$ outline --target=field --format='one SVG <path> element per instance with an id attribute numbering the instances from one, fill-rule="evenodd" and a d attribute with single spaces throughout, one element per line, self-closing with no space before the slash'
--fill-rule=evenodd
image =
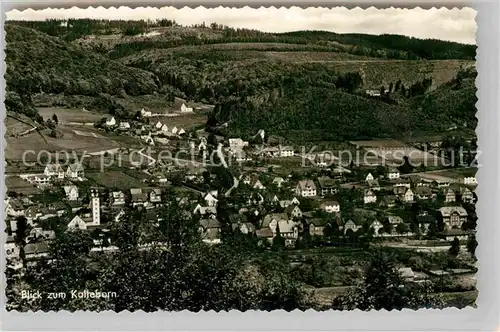
<path id="1" fill-rule="evenodd" d="M 39 114 L 45 119 L 50 119 L 55 113 L 57 117 L 60 124 L 77 123 L 87 123 L 94 122 L 100 119 L 105 116 L 105 115 L 94 112 L 89 111 L 85 111 L 81 109 L 73 108 L 42 107 L 39 107 L 38 110 Z"/>
<path id="2" fill-rule="evenodd" d="M 56 130 L 63 136 L 56 138 L 50 137 L 44 133 L 34 132 L 22 137 L 6 137 L 7 145 L 5 152 L 5 158 L 11 160 L 22 160 L 24 151 L 32 151 L 30 157 L 36 156 L 41 151 L 46 151 L 50 153 L 66 151 L 71 154 L 73 150 L 77 153 L 81 153 L 85 152 L 90 153 L 99 151 L 108 150 L 120 147 L 119 143 L 96 133 L 93 128 L 81 127 L 78 130 L 71 126 L 59 125 Z M 80 130 L 80 135 L 76 133 Z M 95 133 L 95 135 L 90 134 Z"/>
<path id="3" fill-rule="evenodd" d="M 5 120 L 6 132 L 6 136 L 16 135 L 21 133 L 34 127 L 31 126 L 18 120 L 11 117 L 6 117 Z"/>
<path id="4" fill-rule="evenodd" d="M 88 173 L 84 176 L 90 180 L 94 182 L 98 185 L 110 188 L 114 188 L 122 190 L 125 190 L 136 187 L 144 187 L 144 183 L 138 179 L 134 177 L 128 175 L 123 172 L 119 171 L 108 171 L 104 172 Z"/>

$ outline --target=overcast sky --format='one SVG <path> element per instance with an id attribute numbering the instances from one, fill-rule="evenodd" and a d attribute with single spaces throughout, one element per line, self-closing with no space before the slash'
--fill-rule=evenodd
<path id="1" fill-rule="evenodd" d="M 66 9 L 47 9 L 34 11 L 30 9 L 24 11 L 12 10 L 6 14 L 8 20 L 43 20 L 49 18 L 95 18 L 132 20 L 165 18 L 172 19 L 182 25 L 190 25 L 204 21 L 208 23 L 215 22 L 233 27 L 249 28 L 269 32 L 283 32 L 301 30 L 323 30 L 341 33 L 366 33 L 373 34 L 392 33 L 421 38 L 433 38 L 475 44 L 476 25 L 475 21 L 476 11 L 470 8 L 452 9 L 443 8 L 437 9 L 399 9 L 394 8 L 382 9 L 369 8 L 365 9 L 347 9 L 343 7 L 329 8 L 311 8 L 303 9 L 298 7 L 286 8 L 230 8 L 226 7 L 210 8 L 199 7 L 194 9 L 186 7 L 179 9 L 172 7 L 164 7 L 160 8 L 144 7 L 132 9 L 128 7 L 110 8 L 99 7 L 82 9 L 74 7 Z"/>

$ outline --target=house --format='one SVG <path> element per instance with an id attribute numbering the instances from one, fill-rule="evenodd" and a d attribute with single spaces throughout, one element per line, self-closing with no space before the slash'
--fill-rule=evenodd
<path id="1" fill-rule="evenodd" d="M 323 218 L 313 218 L 307 220 L 308 230 L 310 235 L 313 236 L 323 236 L 324 234 L 324 229 L 327 224 L 327 220 Z"/>
<path id="2" fill-rule="evenodd" d="M 311 180 L 302 180 L 298 182 L 298 183 L 295 190 L 297 195 L 301 196 L 302 197 L 313 197 L 317 195 L 317 189 L 315 183 Z"/>
<path id="3" fill-rule="evenodd" d="M 143 107 L 141 110 L 141 115 L 144 117 L 150 117 L 152 116 L 152 112 L 150 111 L 146 111 Z"/>
<path id="4" fill-rule="evenodd" d="M 406 179 L 400 178 L 396 178 L 398 179 L 390 180 L 390 182 L 394 188 L 398 187 L 402 187 L 411 188 L 411 180 L 404 178 Z"/>
<path id="5" fill-rule="evenodd" d="M 70 201 L 74 201 L 78 200 L 79 196 L 79 194 L 78 187 L 74 185 L 69 185 L 71 186 L 64 186 L 64 190 L 66 195 L 66 198 Z"/>
<path id="6" fill-rule="evenodd" d="M 367 181 L 371 181 L 375 179 L 374 178 L 372 174 L 370 173 L 369 172 L 365 179 L 366 183 Z"/>
<path id="7" fill-rule="evenodd" d="M 461 187 L 460 190 L 461 200 L 468 203 L 472 203 L 474 200 L 474 196 L 472 192 L 469 188 L 465 187 Z"/>
<path id="8" fill-rule="evenodd" d="M 240 138 L 231 138 L 227 141 L 229 141 L 229 148 L 232 150 L 238 150 L 242 149 L 247 146 L 248 146 L 249 143 L 245 141 L 244 141 Z"/>
<path id="9" fill-rule="evenodd" d="M 87 228 L 87 223 L 81 218 L 77 215 L 67 224 L 67 229 L 70 230 L 78 229 L 81 230 L 86 230 Z"/>
<path id="10" fill-rule="evenodd" d="M 379 184 L 378 180 L 367 180 L 366 182 L 369 188 L 375 191 L 379 191 L 381 189 Z"/>
<path id="11" fill-rule="evenodd" d="M 131 202 L 133 206 L 137 206 L 146 204 L 148 199 L 148 194 L 145 192 L 140 188 L 131 188 L 130 191 L 131 198 Z"/>
<path id="12" fill-rule="evenodd" d="M 401 277 L 407 281 L 413 281 L 415 277 L 415 272 L 414 274 L 413 270 L 409 267 L 398 268 L 398 273 L 399 273 Z"/>
<path id="13" fill-rule="evenodd" d="M 394 195 L 400 200 L 400 201 L 410 203 L 408 202 L 413 202 L 414 198 L 414 195 L 412 190 L 406 187 L 401 186 L 399 187 L 394 187 L 393 190 Z"/>
<path id="14" fill-rule="evenodd" d="M 409 203 L 414 201 L 414 194 L 412 190 L 411 189 L 407 189 L 403 197 L 404 202 Z"/>
<path id="15" fill-rule="evenodd" d="M 269 227 L 263 227 L 265 228 L 257 229 L 255 232 L 257 238 L 267 240 L 267 242 L 271 243 L 274 237 L 274 235 L 272 231 Z"/>
<path id="16" fill-rule="evenodd" d="M 161 132 L 165 134 L 169 133 L 169 129 L 167 125 L 165 124 L 164 124 L 159 128 Z"/>
<path id="17" fill-rule="evenodd" d="M 4 245 L 7 260 L 12 260 L 19 259 L 20 257 L 20 248 L 13 242 L 9 242 Z"/>
<path id="18" fill-rule="evenodd" d="M 373 229 L 374 235 L 377 236 L 379 235 L 379 231 L 383 228 L 383 226 L 381 222 L 377 220 L 375 220 L 370 224 L 370 228 Z"/>
<path id="19" fill-rule="evenodd" d="M 188 107 L 183 103 L 180 108 L 180 112 L 183 113 L 191 113 L 193 112 L 193 108 L 192 107 Z"/>
<path id="20" fill-rule="evenodd" d="M 451 188 L 446 188 L 444 192 L 445 192 L 445 201 L 446 203 L 455 202 L 456 200 L 456 195 L 455 191 Z"/>
<path id="21" fill-rule="evenodd" d="M 432 192 L 431 188 L 426 186 L 419 186 L 414 189 L 416 197 L 420 200 L 426 200 L 431 199 L 433 195 Z"/>
<path id="22" fill-rule="evenodd" d="M 393 180 L 401 178 L 400 177 L 400 172 L 395 168 L 390 168 L 387 173 L 387 177 L 389 180 Z"/>
<path id="23" fill-rule="evenodd" d="M 33 224 L 33 221 L 37 220 L 39 218 L 43 215 L 40 208 L 37 206 L 31 206 L 27 208 L 25 212 L 25 216 L 30 224 Z"/>
<path id="24" fill-rule="evenodd" d="M 199 230 L 202 236 L 202 241 L 206 243 L 212 244 L 216 244 L 220 243 L 221 239 L 221 224 L 218 220 L 213 218 L 205 219 L 200 220 L 200 225 Z"/>
<path id="25" fill-rule="evenodd" d="M 388 217 L 387 215 L 387 220 L 390 225 L 395 226 L 399 224 L 403 223 L 403 219 L 401 217 L 393 215 L 389 215 Z"/>
<path id="26" fill-rule="evenodd" d="M 69 165 L 67 169 L 66 174 L 67 177 L 72 179 L 83 178 L 84 176 L 84 170 L 83 166 L 79 163 L 74 163 L 70 165 Z"/>
<path id="27" fill-rule="evenodd" d="M 272 181 L 272 183 L 277 185 L 278 188 L 281 188 L 282 185 L 285 180 L 281 177 L 274 177 Z"/>
<path id="28" fill-rule="evenodd" d="M 317 180 L 319 187 L 319 192 L 320 192 L 322 196 L 329 194 L 333 194 L 336 192 L 335 181 L 329 177 L 327 176 L 321 176 L 323 177 L 318 177 Z"/>
<path id="29" fill-rule="evenodd" d="M 375 203 L 377 200 L 377 198 L 373 191 L 370 189 L 366 189 L 364 192 L 364 204 L 366 204 Z"/>
<path id="30" fill-rule="evenodd" d="M 56 177 L 60 179 L 63 179 L 65 175 L 64 171 L 61 165 L 59 164 L 47 164 L 44 170 L 44 175 L 51 177 Z"/>
<path id="31" fill-rule="evenodd" d="M 175 126 L 171 129 L 171 133 L 173 134 L 177 134 L 178 130 L 179 129 Z"/>
<path id="32" fill-rule="evenodd" d="M 278 204 L 280 202 L 279 197 L 275 194 L 273 194 L 269 193 L 268 195 L 267 193 L 265 200 L 270 203 L 274 205 L 274 204 Z"/>
<path id="33" fill-rule="evenodd" d="M 437 234 L 439 238 L 443 239 L 450 242 L 457 238 L 457 239 L 462 241 L 467 240 L 469 236 L 469 232 L 461 229 L 454 228 L 452 229 L 445 229 L 444 231 L 440 232 Z"/>
<path id="34" fill-rule="evenodd" d="M 25 245 L 24 248 L 25 257 L 28 261 L 29 260 L 46 257 L 48 256 L 49 248 L 47 243 L 43 242 L 38 242 L 40 243 L 30 243 Z"/>
<path id="35" fill-rule="evenodd" d="M 281 146 L 280 144 L 279 149 L 279 156 L 282 157 L 292 157 L 294 156 L 294 152 L 293 147 L 289 146 Z"/>
<path id="36" fill-rule="evenodd" d="M 237 228 L 243 234 L 254 234 L 255 232 L 255 227 L 252 223 L 248 222 L 244 222 L 246 223 L 232 223 L 232 229 L 234 232 Z"/>
<path id="37" fill-rule="evenodd" d="M 352 219 L 350 219 L 342 226 L 344 234 L 347 234 L 348 231 L 356 233 L 358 230 L 362 228 L 362 226 L 361 225 L 357 225 Z"/>
<path id="38" fill-rule="evenodd" d="M 267 188 L 261 183 L 262 182 L 258 179 L 255 179 L 254 183 L 253 181 L 253 189 L 263 190 Z"/>
<path id="39" fill-rule="evenodd" d="M 466 185 L 475 185 L 477 184 L 477 180 L 475 176 L 470 176 L 468 177 L 464 177 L 463 179 L 463 183 Z"/>
<path id="40" fill-rule="evenodd" d="M 159 130 L 161 129 L 163 125 L 162 124 L 160 121 L 158 121 L 155 126 L 156 129 Z"/>
<path id="41" fill-rule="evenodd" d="M 445 225 L 445 229 L 461 228 L 462 224 L 467 220 L 468 215 L 466 211 L 463 207 L 453 206 L 449 206 L 445 207 L 440 207 L 439 211 L 442 217 L 444 225 Z"/>
<path id="42" fill-rule="evenodd" d="M 269 147 L 265 148 L 261 148 L 258 152 L 259 155 L 265 157 L 272 157 L 270 158 L 278 157 L 280 156 L 280 152 L 279 148 L 275 147 Z"/>
<path id="43" fill-rule="evenodd" d="M 302 216 L 302 212 L 298 205 L 289 205 L 285 210 L 286 215 L 291 219 L 297 218 L 301 218 Z"/>
<path id="44" fill-rule="evenodd" d="M 119 128 L 122 130 L 127 130 L 131 128 L 130 123 L 125 121 L 121 121 L 123 122 L 120 122 Z"/>
<path id="45" fill-rule="evenodd" d="M 204 200 L 206 204 L 206 206 L 211 207 L 216 207 L 217 205 L 218 200 L 217 199 L 213 194 L 209 193 L 207 193 L 204 198 Z"/>
<path id="46" fill-rule="evenodd" d="M 394 195 L 386 195 L 381 198 L 380 205 L 381 207 L 390 208 L 395 206 L 396 204 L 397 197 Z"/>
<path id="47" fill-rule="evenodd" d="M 152 189 L 149 193 L 149 201 L 152 203 L 160 203 L 161 201 L 161 197 L 162 193 L 161 189 L 155 188 L 156 189 Z"/>
<path id="48" fill-rule="evenodd" d="M 105 125 L 109 127 L 114 126 L 116 125 L 116 121 L 114 117 L 110 117 L 112 118 L 108 120 L 106 120 Z"/>
<path id="49" fill-rule="evenodd" d="M 121 206 L 125 204 L 125 194 L 121 191 L 114 191 L 110 193 L 110 202 L 112 206 Z"/>
<path id="50" fill-rule="evenodd" d="M 25 212 L 25 210 L 21 202 L 15 199 L 8 198 L 8 199 L 4 201 L 5 203 L 5 209 L 6 215 L 13 217 L 23 216 Z"/>
<path id="51" fill-rule="evenodd" d="M 183 135 L 187 132 L 182 128 L 181 127 L 177 133 L 177 135 Z"/>
<path id="52" fill-rule="evenodd" d="M 320 206 L 325 212 L 332 213 L 336 213 L 340 212 L 340 206 L 338 202 L 333 200 L 329 200 L 322 202 Z"/>

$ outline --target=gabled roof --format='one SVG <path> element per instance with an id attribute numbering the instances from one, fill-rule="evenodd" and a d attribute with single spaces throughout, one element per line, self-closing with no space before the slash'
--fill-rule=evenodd
<path id="1" fill-rule="evenodd" d="M 205 228 L 203 229 L 217 228 L 221 228 L 221 223 L 216 219 L 201 219 L 200 222 L 201 227 Z"/>
<path id="2" fill-rule="evenodd" d="M 312 219 L 308 219 L 307 222 L 308 225 L 321 226 L 326 226 L 328 224 L 328 220 L 324 218 L 310 218 Z"/>
<path id="3" fill-rule="evenodd" d="M 292 212 L 296 209 L 297 209 L 301 212 L 300 208 L 296 205 L 291 205 L 286 208 L 285 209 L 285 213 L 288 215 L 292 214 Z"/>
<path id="4" fill-rule="evenodd" d="M 316 184 L 315 186 L 314 181 L 310 180 L 302 180 L 298 182 L 297 186 L 298 186 L 300 190 L 315 190 L 316 188 Z"/>
<path id="5" fill-rule="evenodd" d="M 320 186 L 320 187 L 325 188 L 329 188 L 334 186 L 335 185 L 335 181 L 329 177 L 327 176 L 321 176 L 323 177 L 318 177 L 317 180 Z"/>
<path id="6" fill-rule="evenodd" d="M 260 238 L 273 238 L 274 236 L 273 232 L 272 231 L 269 227 L 266 227 L 259 229 L 255 232 L 257 237 Z"/>
<path id="7" fill-rule="evenodd" d="M 398 216 L 391 215 L 387 217 L 388 220 L 390 224 L 399 224 L 403 222 L 403 219 L 402 218 Z"/>
<path id="8" fill-rule="evenodd" d="M 47 164 L 45 168 L 47 171 L 52 172 L 63 172 L 63 168 L 62 167 L 60 164 Z"/>
<path id="9" fill-rule="evenodd" d="M 451 214 L 457 213 L 462 217 L 464 217 L 468 215 L 466 211 L 463 207 L 459 206 L 449 206 L 445 207 L 441 207 L 439 210 L 443 217 L 447 217 L 451 216 Z"/>
<path id="10" fill-rule="evenodd" d="M 70 165 L 69 164 L 68 169 L 74 172 L 82 171 L 84 170 L 83 166 L 79 163 L 74 163 Z"/>
<path id="11" fill-rule="evenodd" d="M 321 206 L 337 206 L 340 204 L 336 201 L 332 200 L 326 200 L 321 203 Z"/>

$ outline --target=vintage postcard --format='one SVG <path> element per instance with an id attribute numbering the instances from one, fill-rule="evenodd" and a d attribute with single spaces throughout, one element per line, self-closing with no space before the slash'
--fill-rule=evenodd
<path id="1" fill-rule="evenodd" d="M 74 8 L 8 11 L 5 27 L 6 130 L 4 215 L 6 302 L 8 311 L 135 311 L 318 310 L 390 310 L 476 306 L 476 253 L 477 150 L 475 10 L 468 8 L 413 9 L 281 8 L 125 8 Z"/>

